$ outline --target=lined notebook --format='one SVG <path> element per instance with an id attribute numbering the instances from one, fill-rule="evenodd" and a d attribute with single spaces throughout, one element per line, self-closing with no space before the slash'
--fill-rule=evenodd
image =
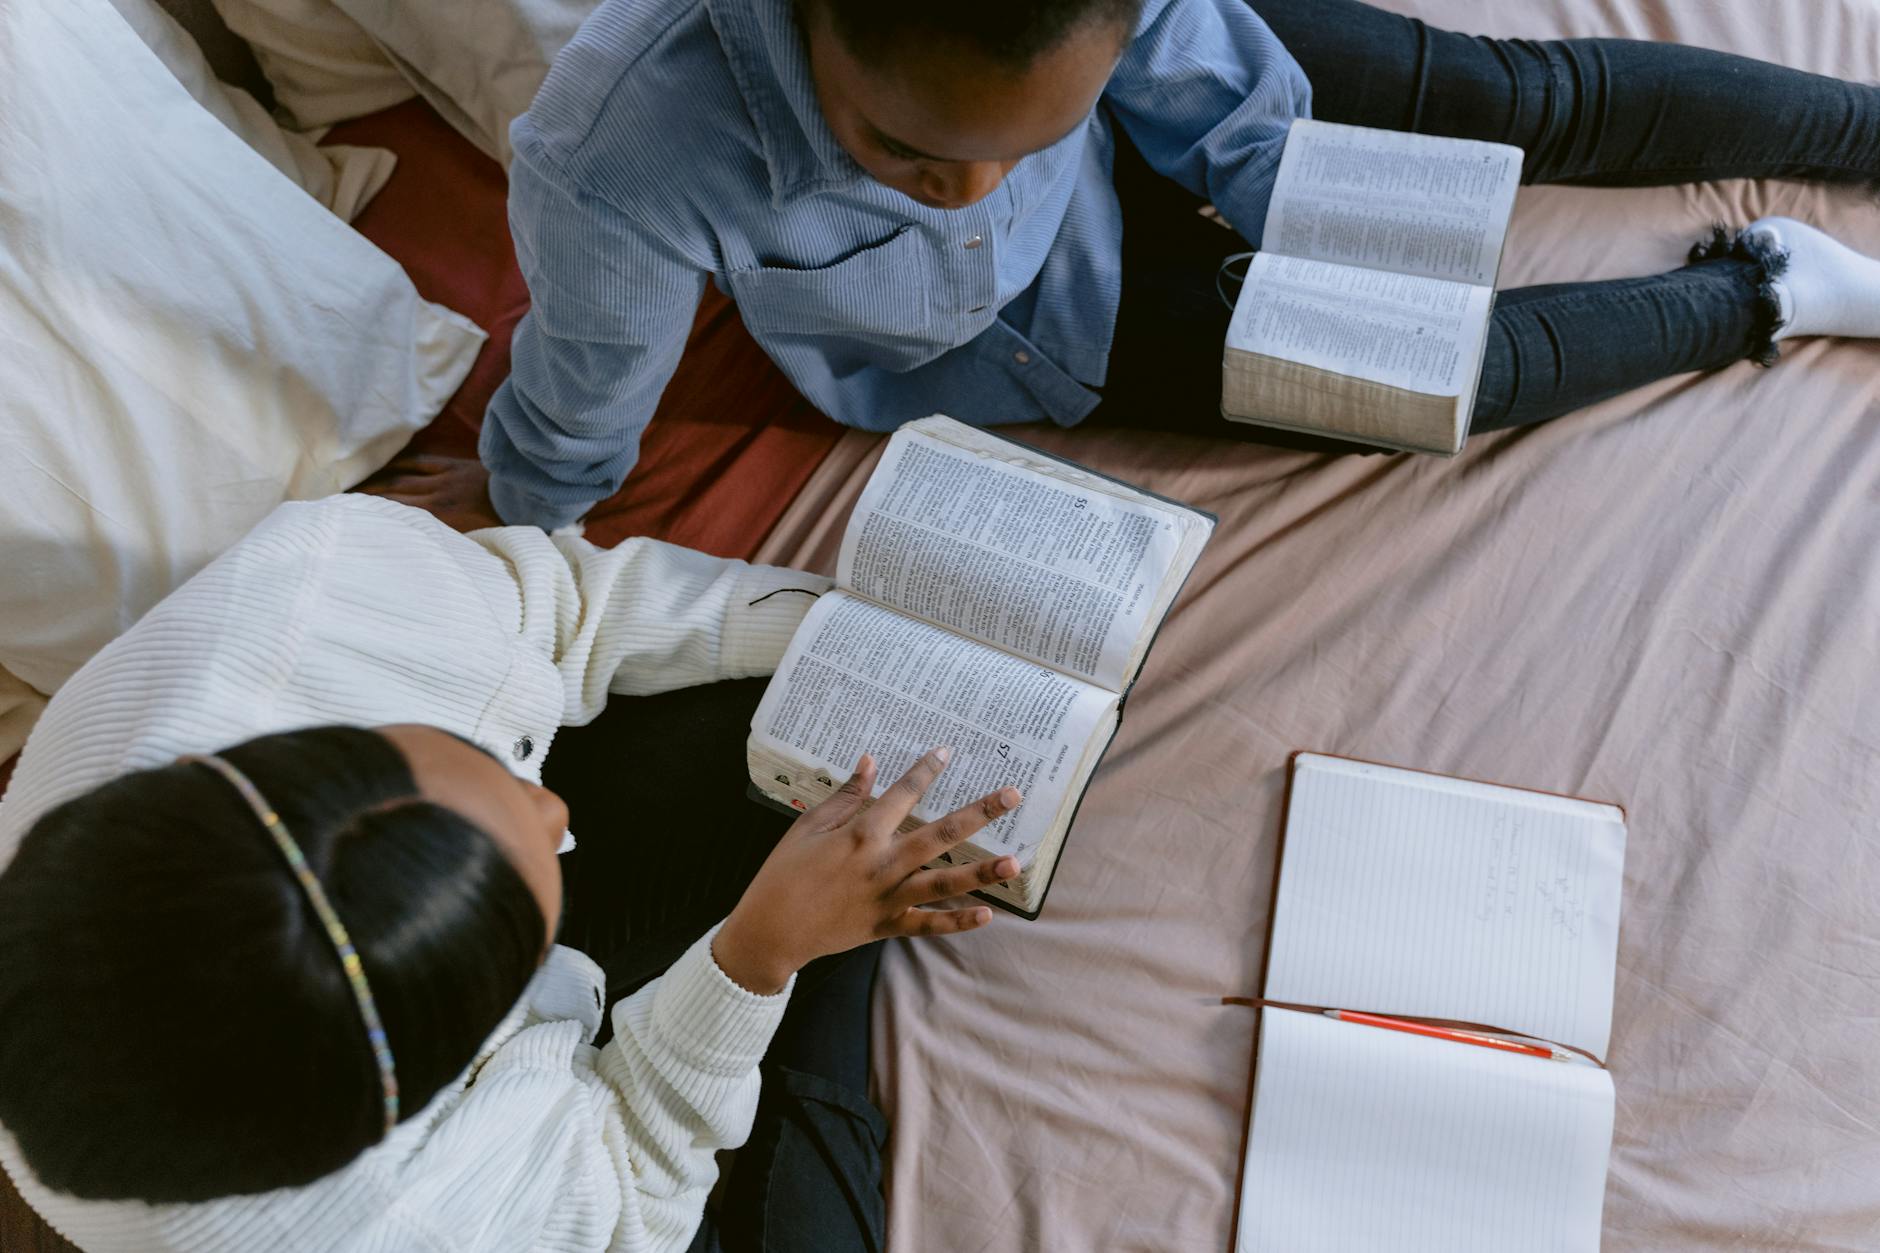
<path id="1" fill-rule="evenodd" d="M 1626 828 L 1620 807 L 1304 752 L 1294 758 L 1264 998 L 1270 1001 L 1475 1025 L 1603 1056 L 1609 1041 Z M 1336 1020 L 1313 1011 L 1269 1008 L 1262 1015 L 1237 1237 L 1241 1253 L 1307 1253 L 1379 1247 L 1406 1252 L 1597 1250 L 1615 1105 L 1610 1075 L 1596 1062 L 1552 1060 Z"/>

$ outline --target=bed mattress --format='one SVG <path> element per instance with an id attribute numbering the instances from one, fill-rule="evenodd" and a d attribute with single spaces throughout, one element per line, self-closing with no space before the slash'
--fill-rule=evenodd
<path id="1" fill-rule="evenodd" d="M 948 941 L 893 946 L 876 997 L 874 1059 L 879 1095 L 893 1122 L 889 1241 L 895 1251 L 1210 1250 L 1229 1246 L 1255 1017 L 1221 997 L 1258 995 L 1287 754 L 1311 748 L 1625 803 L 1631 818 L 1611 1055 L 1619 1106 L 1604 1218 L 1607 1249 L 1880 1249 L 1880 686 L 1880 346 L 1816 341 L 1791 346 L 1779 368 L 1675 379 L 1541 428 L 1475 439 L 1455 461 L 1405 456 L 1336 458 L 1137 433 L 1028 430 L 1037 444 L 1220 514 L 1221 526 L 1149 659 L 1115 743 L 1082 808 L 1043 917 Z M 1502 285 L 1637 275 L 1673 268 L 1709 226 L 1786 212 L 1880 252 L 1880 206 L 1856 192 L 1750 182 L 1634 191 L 1539 188 L 1521 194 Z M 1880 80 L 1880 6 L 1869 0 L 1529 0 L 1392 0 L 1437 24 L 1504 35 L 1625 35 L 1705 44 L 1860 80 Z M 845 514 L 875 458 L 877 439 L 846 435 L 762 548 L 764 558 L 831 569 Z"/>

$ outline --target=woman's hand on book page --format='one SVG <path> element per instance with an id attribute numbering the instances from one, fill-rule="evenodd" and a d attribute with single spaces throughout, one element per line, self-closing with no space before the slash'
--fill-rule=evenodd
<path id="1" fill-rule="evenodd" d="M 923 866 L 1015 808 L 1023 799 L 1016 788 L 1005 788 L 905 834 L 897 829 L 945 767 L 949 750 L 937 748 L 923 757 L 871 806 L 876 767 L 873 758 L 864 754 L 854 775 L 835 794 L 797 819 L 773 851 L 713 941 L 713 956 L 722 970 L 743 987 L 766 996 L 781 990 L 794 972 L 812 960 L 890 936 L 925 936 L 969 931 L 990 921 L 991 910 L 983 907 L 937 910 L 919 908 L 1018 875 L 1020 867 L 1014 857 L 980 860 L 967 865 L 928 870 Z"/>

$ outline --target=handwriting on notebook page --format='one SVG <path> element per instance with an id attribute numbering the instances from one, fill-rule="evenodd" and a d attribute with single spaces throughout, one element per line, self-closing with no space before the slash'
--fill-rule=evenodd
<path id="1" fill-rule="evenodd" d="M 1488 836 L 1483 885 L 1474 916 L 1479 923 L 1491 924 L 1502 918 L 1513 919 L 1515 911 L 1515 893 L 1519 889 L 1521 821 L 1504 812 L 1495 814 Z"/>
<path id="2" fill-rule="evenodd" d="M 1583 902 L 1583 888 L 1566 875 L 1557 875 L 1549 882 L 1536 882 L 1535 889 L 1546 904 L 1551 925 L 1575 941 L 1579 938 L 1584 924 L 1586 911 Z"/>
<path id="3" fill-rule="evenodd" d="M 1526 898 L 1537 898 L 1547 926 L 1573 940 L 1579 939 L 1585 922 L 1584 888 L 1575 875 L 1559 872 L 1526 884 L 1523 879 L 1523 855 L 1526 833 L 1524 817 L 1518 814 L 1496 813 L 1488 835 L 1482 887 L 1472 917 L 1489 928 L 1514 923 Z"/>

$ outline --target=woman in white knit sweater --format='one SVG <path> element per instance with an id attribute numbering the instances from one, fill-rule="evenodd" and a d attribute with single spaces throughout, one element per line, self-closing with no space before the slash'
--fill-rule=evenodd
<path id="1" fill-rule="evenodd" d="M 535 782 L 556 728 L 595 719 L 611 694 L 640 695 L 770 671 L 822 579 L 633 540 L 609 552 L 519 527 L 459 536 L 420 511 L 361 496 L 284 507 L 82 670 L 55 698 L 24 752 L 0 819 L 0 1162 L 51 1223 L 87 1250 L 718 1249 L 718 1228 L 701 1224 L 719 1150 L 745 1141 L 758 1106 L 759 1066 L 805 963 L 887 936 L 971 930 L 986 910 L 920 910 L 1016 866 L 922 872 L 920 864 L 1020 801 L 1009 788 L 907 836 L 893 829 L 945 762 L 932 753 L 864 812 L 875 779 L 867 761 L 847 792 L 791 825 L 734 907 L 656 978 L 605 1012 L 606 978 L 592 959 L 556 944 L 567 808 Z M 709 864 L 726 832 L 697 827 L 650 833 Z M 689 781 L 666 776 L 633 787 L 682 793 Z"/>

